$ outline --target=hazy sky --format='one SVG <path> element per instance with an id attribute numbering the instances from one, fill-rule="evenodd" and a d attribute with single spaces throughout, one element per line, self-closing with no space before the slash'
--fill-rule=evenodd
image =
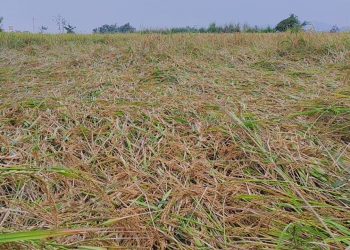
<path id="1" fill-rule="evenodd" d="M 304 20 L 342 26 L 350 26 L 350 0 L 130 0 L 126 1 L 114 0 L 0 0 L 0 16 L 5 17 L 3 28 L 7 29 L 11 25 L 17 30 L 33 31 L 33 16 L 35 20 L 36 32 L 41 25 L 48 26 L 50 32 L 58 31 L 52 18 L 60 14 L 69 22 L 78 27 L 76 31 L 85 33 L 90 32 L 94 28 L 104 24 L 111 24 L 115 23 L 122 24 L 129 22 L 136 28 L 155 28 L 181 26 L 206 26 L 213 21 L 220 24 L 241 22 L 261 26 L 269 24 L 273 25 L 293 12 Z"/>

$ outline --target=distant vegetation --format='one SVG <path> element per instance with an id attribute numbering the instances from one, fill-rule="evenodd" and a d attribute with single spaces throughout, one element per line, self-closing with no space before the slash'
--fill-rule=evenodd
<path id="1" fill-rule="evenodd" d="M 0 32 L 4 31 L 2 29 L 2 27 L 3 17 L 0 17 Z"/>
<path id="2" fill-rule="evenodd" d="M 265 33 L 284 32 L 290 30 L 296 31 L 300 31 L 309 23 L 305 22 L 301 22 L 296 15 L 292 14 L 289 17 L 283 20 L 274 28 L 269 26 L 267 27 L 251 26 L 248 24 L 229 24 L 221 26 L 215 23 L 211 23 L 208 27 L 193 27 L 189 26 L 183 27 L 177 27 L 165 29 L 147 29 L 139 31 L 142 33 L 194 33 L 237 33 L 241 32 L 250 33 Z M 93 29 L 93 33 L 98 33 L 102 34 L 111 33 L 131 33 L 136 31 L 136 28 L 133 27 L 128 23 L 121 26 L 118 26 L 115 24 L 110 25 L 106 24 L 100 27 Z"/>
<path id="3" fill-rule="evenodd" d="M 340 28 L 336 25 L 334 25 L 330 31 L 330 33 L 336 33 L 340 32 Z"/>
<path id="4" fill-rule="evenodd" d="M 282 20 L 274 27 L 269 26 L 265 27 L 255 25 L 253 26 L 247 24 L 233 23 L 222 25 L 218 25 L 214 22 L 208 25 L 208 27 L 196 27 L 188 26 L 184 27 L 162 28 L 151 28 L 138 30 L 129 23 L 119 26 L 116 24 L 105 24 L 92 30 L 94 34 L 103 34 L 126 33 L 132 33 L 136 32 L 143 33 L 157 33 L 161 34 L 184 33 L 259 33 L 266 33 L 285 32 L 289 31 L 294 32 L 300 32 L 304 30 L 306 26 L 310 24 L 310 23 L 306 21 L 302 22 L 295 14 L 291 14 L 289 17 Z M 53 20 L 57 26 L 58 32 L 60 33 L 75 34 L 76 27 L 66 21 L 66 19 L 60 15 L 57 15 Z M 343 31 L 336 24 L 328 31 L 331 33 L 337 33 Z M 48 30 L 47 26 L 42 25 L 39 29 L 39 33 L 43 34 Z M 3 31 L 2 27 L 3 17 L 0 17 L 0 32 Z"/>
<path id="5" fill-rule="evenodd" d="M 68 25 L 64 25 L 64 27 L 63 27 L 67 34 L 73 34 L 76 32 L 74 31 L 76 27 L 71 25 L 72 24 L 66 24 Z"/>
<path id="6" fill-rule="evenodd" d="M 211 23 L 207 28 L 202 27 L 200 28 L 188 26 L 184 27 L 177 27 L 165 29 L 146 29 L 139 31 L 142 33 L 162 33 L 166 34 L 171 33 L 236 33 L 240 32 L 253 33 L 272 33 L 276 31 L 270 26 L 262 28 L 257 26 L 251 26 L 247 24 L 242 25 L 240 24 L 229 24 L 220 26 L 215 23 Z M 111 25 L 106 24 L 100 27 L 93 29 L 93 33 L 105 34 L 120 33 L 131 33 L 136 32 L 136 28 L 135 28 L 128 23 L 118 27 L 116 23 Z"/>
<path id="7" fill-rule="evenodd" d="M 48 27 L 46 26 L 41 26 L 40 29 L 39 33 L 42 34 L 44 34 L 48 29 Z"/>
<path id="8" fill-rule="evenodd" d="M 136 31 L 136 28 L 133 27 L 129 24 L 131 23 L 127 23 L 121 26 L 117 26 L 117 24 L 114 24 L 110 25 L 106 24 L 100 27 L 93 29 L 93 33 L 98 33 L 102 34 L 111 33 L 132 33 Z"/>
<path id="9" fill-rule="evenodd" d="M 242 25 L 240 24 L 229 24 L 221 26 L 220 26 L 215 23 L 211 23 L 207 28 L 199 28 L 187 26 L 188 27 L 178 27 L 167 29 L 149 29 L 143 30 L 140 32 L 145 33 L 237 33 L 241 32 L 250 33 L 272 33 L 276 31 L 274 29 L 270 27 L 266 27 L 262 28 L 257 26 L 251 26 L 247 24 Z"/>
<path id="10" fill-rule="evenodd" d="M 302 30 L 307 24 L 308 26 L 308 22 L 304 21 L 305 22 L 301 22 L 297 16 L 293 14 L 291 14 L 290 17 L 287 18 L 278 23 L 276 27 L 275 28 L 276 31 L 281 32 L 285 32 L 289 30 L 298 31 Z"/>
<path id="11" fill-rule="evenodd" d="M 59 15 L 54 18 L 54 22 L 56 23 L 59 33 L 75 34 L 75 31 L 76 27 L 68 23 L 65 18 L 60 15 Z M 41 26 L 44 27 L 46 26 Z M 42 29 L 41 31 L 43 31 Z"/>

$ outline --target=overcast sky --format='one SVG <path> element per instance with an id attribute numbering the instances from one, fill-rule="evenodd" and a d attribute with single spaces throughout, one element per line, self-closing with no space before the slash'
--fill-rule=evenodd
<path id="1" fill-rule="evenodd" d="M 94 28 L 104 24 L 111 24 L 115 23 L 122 24 L 129 22 L 136 28 L 159 28 L 179 26 L 206 26 L 213 21 L 219 24 L 234 23 L 247 23 L 260 26 L 273 25 L 293 12 L 303 20 L 341 26 L 350 26 L 350 0 L 130 0 L 126 1 L 116 0 L 0 0 L 0 15 L 5 18 L 3 26 L 6 30 L 13 25 L 15 30 L 28 31 L 33 31 L 33 16 L 35 20 L 35 31 L 42 25 L 48 26 L 50 32 L 58 32 L 52 17 L 59 14 L 76 27 L 78 32 L 89 33 Z"/>

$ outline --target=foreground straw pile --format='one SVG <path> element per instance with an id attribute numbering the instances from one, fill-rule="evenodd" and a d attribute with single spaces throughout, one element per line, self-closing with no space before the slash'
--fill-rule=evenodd
<path id="1" fill-rule="evenodd" d="M 350 244 L 350 50 L 350 35 L 305 34 L 253 35 L 146 35 L 100 36 L 52 36 L 0 34 L 0 231 L 0 249 L 60 249 L 102 247 L 193 249 L 277 249 L 342 249 Z"/>

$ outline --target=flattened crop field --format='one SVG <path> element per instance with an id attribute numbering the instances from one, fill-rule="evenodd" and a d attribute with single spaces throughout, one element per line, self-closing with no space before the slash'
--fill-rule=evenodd
<path id="1" fill-rule="evenodd" d="M 350 242 L 350 34 L 196 34 L 161 35 L 157 34 L 102 35 L 40 35 L 0 33 L 0 249 L 257 249 L 346 249 Z"/>

